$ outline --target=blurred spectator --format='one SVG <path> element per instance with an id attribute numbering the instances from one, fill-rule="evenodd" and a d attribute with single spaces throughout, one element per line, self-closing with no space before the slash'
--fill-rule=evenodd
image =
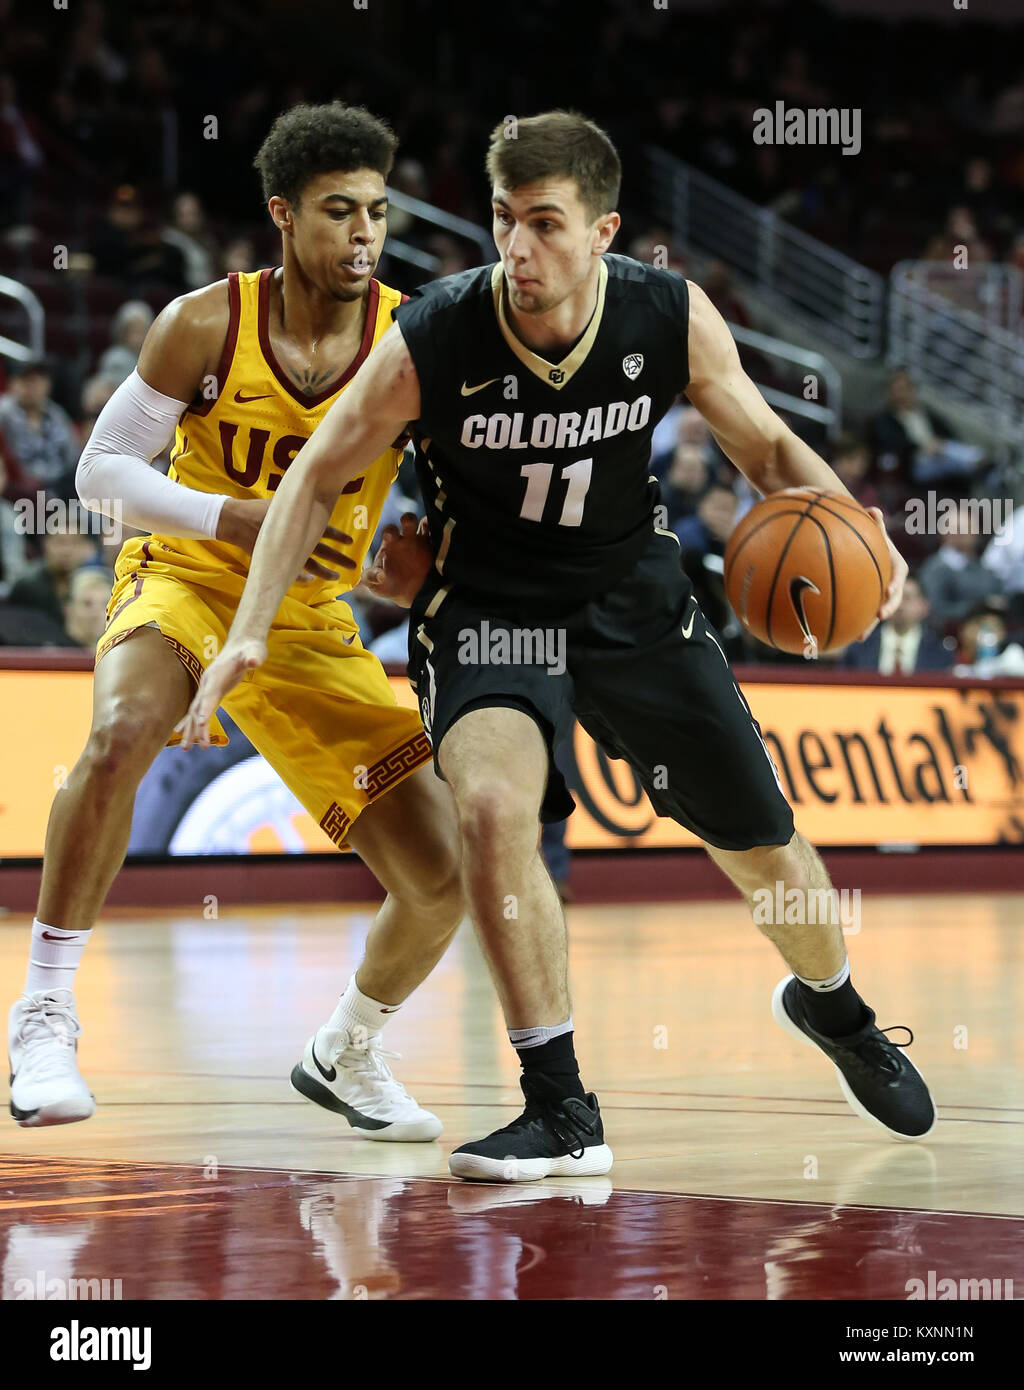
<path id="1" fill-rule="evenodd" d="M 726 598 L 724 586 L 724 553 L 726 544 L 734 526 L 737 507 L 737 495 L 727 486 L 714 482 L 698 502 L 696 513 L 681 520 L 672 528 L 680 541 L 682 567 L 692 582 L 697 603 L 725 640 L 727 653 L 733 660 L 736 655 L 735 644 L 741 640 L 739 624 Z"/>
<path id="2" fill-rule="evenodd" d="M 982 564 L 996 576 L 1013 612 L 1024 615 L 1024 506 L 1016 508 L 1010 517 L 1006 535 L 1002 537 L 993 537 L 982 554 Z"/>
<path id="3" fill-rule="evenodd" d="M 97 566 L 87 565 L 74 570 L 70 576 L 67 597 L 63 607 L 64 630 L 73 645 L 89 649 L 94 648 L 106 625 L 106 610 L 112 587 L 111 577 L 108 571 Z"/>
<path id="4" fill-rule="evenodd" d="M 3 495 L 7 485 L 7 467 L 4 458 L 0 453 L 0 598 L 6 597 L 11 586 L 20 580 L 30 567 L 26 551 L 25 537 L 18 528 L 16 511 L 12 502 L 5 500 Z"/>
<path id="5" fill-rule="evenodd" d="M 1007 624 L 1005 616 L 998 604 L 990 602 L 976 607 L 960 625 L 958 636 L 959 645 L 957 666 L 953 669 L 956 675 L 967 675 L 985 678 L 997 675 L 1024 676 L 1024 649 L 1016 642 L 1007 642 Z"/>
<path id="6" fill-rule="evenodd" d="M 23 470 L 56 495 L 71 497 L 74 492 L 74 471 L 80 452 L 71 419 L 60 405 L 50 399 L 52 380 L 48 365 L 41 359 L 17 365 L 13 372 L 9 390 L 0 400 L 0 427 L 7 445 Z"/>
<path id="7" fill-rule="evenodd" d="M 706 458 L 700 448 L 691 444 L 679 444 L 673 454 L 667 476 L 661 491 L 661 498 L 666 508 L 668 529 L 674 529 L 677 522 L 694 515 L 701 499 L 707 492 L 709 480 L 709 468 Z"/>
<path id="8" fill-rule="evenodd" d="M 713 483 L 698 501 L 694 515 L 684 518 L 672 528 L 677 536 L 685 556 L 687 551 L 697 552 L 701 558 L 708 554 L 724 555 L 725 545 L 734 526 L 737 499 L 734 491 L 723 483 Z"/>
<path id="9" fill-rule="evenodd" d="M 62 530 L 44 534 L 41 539 L 43 558 L 11 588 L 9 599 L 11 604 L 44 612 L 57 623 L 62 624 L 64 619 L 64 607 L 70 595 L 70 577 L 77 569 L 96 559 L 97 547 L 93 537 L 74 531 Z"/>
<path id="10" fill-rule="evenodd" d="M 204 208 L 195 193 L 183 192 L 176 197 L 173 204 L 170 223 L 162 229 L 162 239 L 181 253 L 185 288 L 189 290 L 201 288 L 216 280 L 217 249 L 215 241 L 207 229 Z"/>
<path id="11" fill-rule="evenodd" d="M 866 444 L 854 435 L 848 433 L 840 436 L 832 447 L 831 467 L 854 498 L 865 508 L 881 506 L 880 496 L 873 484 L 866 480 L 870 462 L 870 453 Z"/>
<path id="12" fill-rule="evenodd" d="M 944 262 L 950 265 L 961 264 L 958 258 L 962 247 L 966 250 L 968 266 L 980 265 L 992 260 L 992 249 L 982 238 L 978 230 L 974 215 L 969 207 L 961 205 L 953 208 L 949 211 L 944 232 L 931 239 L 921 257 L 926 260 Z"/>
<path id="13" fill-rule="evenodd" d="M 884 675 L 947 670 L 953 665 L 953 654 L 926 626 L 930 609 L 918 578 L 910 575 L 906 580 L 901 603 L 890 619 L 876 627 L 866 641 L 852 643 L 842 655 L 841 665 L 848 669 L 875 670 Z"/>
<path id="14" fill-rule="evenodd" d="M 432 273 L 436 279 L 468 269 L 472 261 L 470 250 L 466 244 L 448 233 L 438 232 L 427 238 L 425 248 L 428 253 L 438 258 L 439 263 Z"/>
<path id="15" fill-rule="evenodd" d="M 105 217 L 90 248 L 96 273 L 136 285 L 159 282 L 178 291 L 184 288 L 184 265 L 181 250 L 162 240 L 158 229 L 147 226 L 143 207 L 136 189 L 129 185 L 120 185 L 112 195 Z"/>
<path id="16" fill-rule="evenodd" d="M 984 157 L 971 157 L 964 167 L 961 187 L 957 201 L 969 210 L 982 236 L 987 237 L 999 235 L 1004 221 L 1003 201 L 994 185 L 992 161 Z"/>
<path id="17" fill-rule="evenodd" d="M 29 216 L 28 196 L 35 178 L 45 163 L 43 151 L 36 137 L 34 120 L 23 112 L 18 102 L 14 83 L 9 73 L 0 72 L 0 225 L 27 223 Z"/>
<path id="18" fill-rule="evenodd" d="M 429 190 L 426 169 L 420 161 L 412 158 L 398 159 L 389 181 L 389 188 L 413 198 L 427 202 Z M 413 213 L 405 211 L 392 202 L 388 209 L 388 233 L 412 244 L 420 244 L 417 231 L 422 225 Z"/>
<path id="19" fill-rule="evenodd" d="M 155 316 L 149 305 L 144 300 L 129 300 L 119 308 L 111 324 L 111 346 L 106 349 L 100 359 L 97 370 L 99 376 L 119 385 L 130 376 L 136 366 L 143 342 Z"/>
<path id="20" fill-rule="evenodd" d="M 905 369 L 897 369 L 891 374 L 888 389 L 888 407 L 875 418 L 873 429 L 878 479 L 888 510 L 897 510 L 913 484 L 938 484 L 955 481 L 974 472 L 985 456 L 981 449 L 955 441 L 947 423 L 933 412 L 919 405 L 916 385 Z M 893 486 L 904 494 L 896 498 L 886 495 Z"/>
<path id="21" fill-rule="evenodd" d="M 732 273 L 723 261 L 711 261 L 700 285 L 714 306 L 728 322 L 744 327 L 750 327 L 750 317 L 745 304 L 735 284 Z"/>
<path id="22" fill-rule="evenodd" d="M 651 472 L 660 480 L 666 477 L 677 449 L 696 447 L 709 464 L 711 455 L 711 437 L 707 425 L 699 411 L 682 397 L 681 403 L 674 405 L 655 429 L 652 440 Z"/>
<path id="23" fill-rule="evenodd" d="M 82 389 L 79 413 L 76 423 L 80 444 L 84 447 L 90 436 L 98 415 L 113 393 L 117 383 L 107 377 L 97 375 L 88 379 Z"/>
<path id="24" fill-rule="evenodd" d="M 689 264 L 688 259 L 669 229 L 660 225 L 654 225 L 645 232 L 633 238 L 629 244 L 628 255 L 634 259 L 659 268 L 671 270 L 688 278 L 689 273 Z"/>
<path id="25" fill-rule="evenodd" d="M 221 256 L 219 270 L 221 275 L 226 275 L 231 272 L 248 273 L 257 269 L 259 264 L 257 260 L 253 243 L 249 237 L 235 237 L 227 243 Z"/>
<path id="26" fill-rule="evenodd" d="M 939 627 L 964 618 L 982 602 L 1002 592 L 1000 578 L 977 558 L 978 538 L 970 531 L 970 517 L 966 506 L 962 505 L 957 515 L 956 530 L 942 537 L 939 548 L 921 567 L 919 577 L 922 589 L 929 602 L 934 623 Z"/>
<path id="27" fill-rule="evenodd" d="M 23 497 L 32 497 L 43 488 L 39 480 L 26 473 L 9 447 L 1 431 L 0 433 L 0 456 L 6 481 L 0 492 L 4 499 L 12 503 Z"/>

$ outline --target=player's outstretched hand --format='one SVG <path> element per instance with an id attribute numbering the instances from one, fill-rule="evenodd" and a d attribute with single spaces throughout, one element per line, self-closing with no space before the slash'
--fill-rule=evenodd
<path id="1" fill-rule="evenodd" d="M 909 572 L 907 563 L 894 545 L 887 531 L 884 514 L 880 508 L 872 507 L 867 509 L 872 518 L 879 524 L 886 538 L 891 564 L 891 576 L 884 600 L 873 622 L 858 640 L 863 642 L 868 638 L 880 621 L 885 621 L 895 612 L 901 602 L 905 582 Z"/>
<path id="2" fill-rule="evenodd" d="M 215 538 L 238 546 L 251 554 L 271 503 L 269 498 L 227 499 L 223 504 Z M 321 540 L 297 577 L 298 582 L 308 583 L 318 579 L 332 581 L 338 579 L 343 571 L 353 571 L 356 567 L 355 562 L 336 546 L 353 546 L 353 538 L 335 527 L 328 527 Z"/>
<path id="3" fill-rule="evenodd" d="M 193 746 L 210 747 L 210 719 L 227 694 L 241 681 L 248 671 L 256 668 L 266 660 L 267 650 L 264 641 L 250 640 L 236 645 L 228 644 L 205 670 L 188 711 L 174 731 L 181 734 L 181 746 L 186 749 Z"/>
<path id="4" fill-rule="evenodd" d="M 355 561 L 328 542 L 334 542 L 341 545 L 354 545 L 353 537 L 333 527 L 328 527 L 324 533 L 324 538 L 317 546 L 299 576 L 299 581 L 308 582 L 316 578 L 332 581 L 339 578 L 343 571 L 356 569 Z"/>
<path id="5" fill-rule="evenodd" d="M 434 561 L 434 552 L 429 539 L 429 530 L 426 518 L 418 523 L 414 513 L 405 513 L 401 519 L 401 528 L 392 524 L 383 529 L 379 548 L 370 567 L 363 572 L 362 583 L 376 597 L 387 599 L 403 607 L 410 607 Z"/>

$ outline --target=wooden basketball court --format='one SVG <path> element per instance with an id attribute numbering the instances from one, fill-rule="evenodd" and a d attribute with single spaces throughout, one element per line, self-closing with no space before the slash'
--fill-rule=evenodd
<path id="1" fill-rule="evenodd" d="M 885 1025 L 908 1023 L 916 1036 L 910 1052 L 935 1094 L 941 1121 L 926 1144 L 897 1144 L 848 1109 L 828 1061 L 775 1026 L 768 1003 L 784 967 L 736 901 L 568 908 L 577 1049 L 585 1085 L 597 1092 L 616 1162 L 609 1177 L 501 1187 L 450 1179 L 446 1157 L 454 1146 L 510 1121 L 521 1108 L 517 1067 L 477 944 L 465 926 L 431 978 L 388 1027 L 385 1044 L 402 1054 L 395 1074 L 446 1126 L 441 1141 L 422 1145 L 373 1144 L 290 1090 L 287 1077 L 308 1036 L 327 1016 L 358 960 L 373 905 L 224 910 L 216 921 L 195 912 L 107 912 L 79 972 L 80 1062 L 99 1104 L 87 1123 L 26 1131 L 7 1116 L 0 1151 L 0 1230 L 4 1299 L 43 1269 L 56 1278 L 121 1279 L 123 1298 L 329 1298 L 907 1299 L 913 1280 L 1011 1280 L 1024 1291 L 1024 1042 L 1022 1038 L 1022 895 L 865 896 L 861 931 L 848 939 L 855 983 Z M 30 917 L 9 916 L 0 923 L 0 981 L 8 1003 L 22 988 Z"/>

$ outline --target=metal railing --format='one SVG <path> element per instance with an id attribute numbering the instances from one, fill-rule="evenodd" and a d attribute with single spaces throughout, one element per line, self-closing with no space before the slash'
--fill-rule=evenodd
<path id="1" fill-rule="evenodd" d="M 387 194 L 390 205 L 435 226 L 475 243 L 482 253 L 482 263 L 496 259 L 496 252 L 492 236 L 482 228 L 467 220 L 444 211 L 426 202 L 396 190 L 388 189 Z"/>
<path id="2" fill-rule="evenodd" d="M 958 308 L 976 314 L 991 326 L 1004 329 L 1013 335 L 1024 331 L 1024 274 L 1016 265 L 989 263 L 978 266 L 958 268 L 945 261 L 905 260 L 896 264 L 890 274 L 890 282 L 917 286 L 948 301 Z"/>
<path id="3" fill-rule="evenodd" d="M 822 424 L 829 439 L 837 439 L 842 427 L 842 387 L 840 374 L 828 359 L 816 352 L 799 348 L 783 340 L 760 333 L 730 322 L 729 328 L 737 342 L 762 354 L 805 369 L 824 383 L 824 403 L 757 382 L 760 392 L 771 405 Z M 751 373 L 756 382 L 757 372 Z"/>
<path id="4" fill-rule="evenodd" d="M 0 334 L 0 354 L 22 362 L 43 356 L 45 341 L 45 315 L 42 304 L 34 293 L 21 283 L 5 276 L 0 276 L 0 295 L 14 299 L 25 311 L 28 317 L 28 345 Z"/>
<path id="5" fill-rule="evenodd" d="M 892 271 L 889 298 L 889 363 L 904 366 L 920 381 L 941 392 L 944 398 L 976 413 L 1008 443 L 1018 447 L 1024 440 L 1024 336 L 990 324 L 979 314 L 957 307 L 948 299 L 925 286 L 907 267 L 917 263 L 903 262 Z"/>
<path id="6" fill-rule="evenodd" d="M 770 209 L 763 208 L 664 151 L 653 147 L 648 149 L 653 209 L 683 245 L 722 261 L 754 285 L 760 295 L 802 318 L 823 337 L 859 359 L 878 357 L 883 349 L 885 282 L 881 276 L 790 225 Z"/>

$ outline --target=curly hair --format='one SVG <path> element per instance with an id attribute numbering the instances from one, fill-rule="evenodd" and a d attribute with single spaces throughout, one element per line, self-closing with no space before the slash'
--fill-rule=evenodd
<path id="1" fill-rule="evenodd" d="M 368 168 L 380 173 L 386 180 L 394 163 L 397 137 L 387 123 L 364 108 L 337 101 L 323 105 L 298 104 L 278 116 L 253 161 L 253 166 L 260 174 L 264 199 L 279 196 L 297 204 L 306 185 L 319 174 L 332 171 L 347 172 Z"/>

